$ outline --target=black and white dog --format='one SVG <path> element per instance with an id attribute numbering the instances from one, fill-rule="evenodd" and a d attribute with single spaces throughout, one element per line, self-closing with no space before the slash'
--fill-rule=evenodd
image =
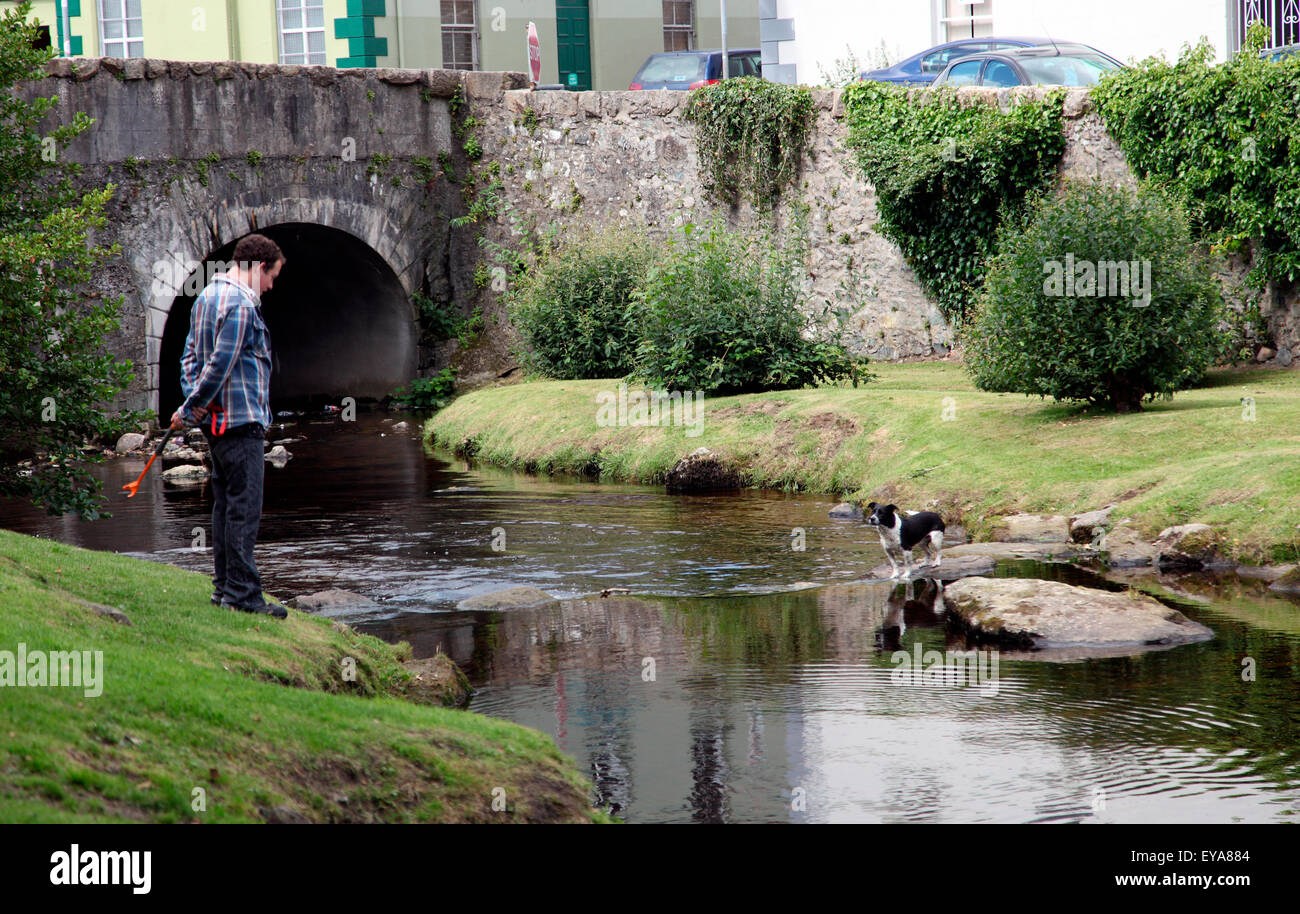
<path id="1" fill-rule="evenodd" d="M 900 571 L 894 556 L 895 551 L 903 554 L 905 578 L 912 575 L 912 549 L 923 542 L 924 547 L 933 557 L 933 568 L 941 565 L 941 553 L 945 524 L 940 516 L 933 512 L 909 512 L 906 518 L 901 517 L 895 505 L 881 505 L 872 501 L 867 507 L 872 512 L 866 520 L 867 524 L 876 528 L 880 536 L 882 545 L 892 567 L 891 580 L 898 578 Z"/>

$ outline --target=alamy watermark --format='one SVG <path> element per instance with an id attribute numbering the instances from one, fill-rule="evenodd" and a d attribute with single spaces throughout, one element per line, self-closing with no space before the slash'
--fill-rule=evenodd
<path id="1" fill-rule="evenodd" d="M 703 391 L 629 390 L 628 384 L 619 384 L 617 391 L 607 390 L 596 393 L 596 422 L 599 427 L 664 427 L 669 426 L 686 427 L 686 437 L 697 437 L 703 433 L 704 411 L 704 395 Z"/>
<path id="2" fill-rule="evenodd" d="M 219 274 L 225 274 L 237 268 L 249 273 L 260 264 L 254 261 L 241 262 L 233 261 L 207 261 L 185 260 L 179 257 L 171 257 L 157 260 L 153 265 L 151 290 L 155 299 L 169 301 L 177 295 L 196 297 Z"/>
<path id="3" fill-rule="evenodd" d="M 983 696 L 995 696 L 998 691 L 999 652 L 995 650 L 940 651 L 936 650 L 923 651 L 922 643 L 916 642 L 912 652 L 896 651 L 891 654 L 890 661 L 895 667 L 890 673 L 892 683 L 904 685 L 944 685 L 952 687 L 978 685 Z"/>
<path id="4" fill-rule="evenodd" d="M 16 651 L 0 650 L 0 687 L 63 687 L 82 688 L 86 698 L 97 698 L 103 693 L 103 651 L 58 651 L 28 650 L 25 643 L 20 642 Z"/>
<path id="5" fill-rule="evenodd" d="M 1144 308 L 1151 304 L 1151 262 L 1147 260 L 1117 261 L 1104 260 L 1100 261 L 1076 260 L 1073 254 L 1067 254 L 1063 260 L 1044 260 L 1043 295 L 1062 297 L 1115 297 L 1132 299 L 1133 307 Z"/>

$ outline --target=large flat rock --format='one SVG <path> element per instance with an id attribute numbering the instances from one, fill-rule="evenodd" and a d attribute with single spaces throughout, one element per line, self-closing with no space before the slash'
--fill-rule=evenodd
<path id="1" fill-rule="evenodd" d="M 310 594 L 298 596 L 289 601 L 287 605 L 300 610 L 326 616 L 378 609 L 380 605 L 366 596 L 335 588 Z"/>
<path id="2" fill-rule="evenodd" d="M 1045 580 L 970 577 L 945 588 L 946 608 L 969 629 L 994 641 L 1043 649 L 1153 647 L 1192 643 L 1213 638 L 1213 631 L 1149 596 L 1130 592 L 1110 592 Z"/>
<path id="3" fill-rule="evenodd" d="M 459 602 L 456 608 L 462 610 L 485 611 L 530 608 L 557 601 L 555 597 L 537 588 L 529 586 L 518 586 L 490 593 L 473 596 Z"/>
<path id="4" fill-rule="evenodd" d="M 952 557 L 950 551 L 944 558 L 941 565 L 937 568 L 927 565 L 923 567 L 913 567 L 912 580 L 927 578 L 945 581 L 954 580 L 974 575 L 983 575 L 991 573 L 996 565 L 996 558 L 986 555 L 965 555 Z M 873 569 L 871 573 L 873 579 L 888 579 L 892 573 L 892 569 L 887 563 Z"/>
<path id="5" fill-rule="evenodd" d="M 967 544 L 944 549 L 944 562 L 950 557 L 979 556 L 990 556 L 1003 559 L 1020 559 L 1044 561 L 1065 560 L 1091 554 L 1091 550 L 1080 545 L 1066 542 L 1044 543 L 979 542 Z"/>

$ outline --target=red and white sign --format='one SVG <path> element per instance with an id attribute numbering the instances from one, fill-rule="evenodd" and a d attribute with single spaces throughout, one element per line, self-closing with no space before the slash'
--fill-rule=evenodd
<path id="1" fill-rule="evenodd" d="M 540 43 L 535 23 L 529 21 L 527 39 L 529 63 L 531 74 L 531 78 L 534 88 L 540 82 L 541 68 L 541 58 Z"/>

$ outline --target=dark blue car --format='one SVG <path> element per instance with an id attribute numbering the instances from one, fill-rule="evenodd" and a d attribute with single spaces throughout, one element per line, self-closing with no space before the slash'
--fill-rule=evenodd
<path id="1" fill-rule="evenodd" d="M 722 50 L 697 50 L 654 54 L 647 59 L 629 86 L 629 90 L 656 89 L 689 90 L 720 82 L 722 70 Z M 729 77 L 761 76 L 761 52 L 757 49 L 737 49 L 728 51 L 728 63 Z"/>
<path id="2" fill-rule="evenodd" d="M 1051 39 L 1032 37 L 988 37 L 955 40 L 929 49 L 889 67 L 861 73 L 861 80 L 920 86 L 928 85 L 953 61 L 971 54 L 1022 47 L 1032 47 L 1051 43 Z"/>

